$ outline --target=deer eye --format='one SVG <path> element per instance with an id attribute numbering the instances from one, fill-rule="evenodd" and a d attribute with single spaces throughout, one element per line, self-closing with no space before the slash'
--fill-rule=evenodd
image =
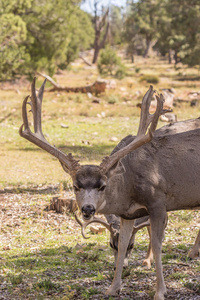
<path id="1" fill-rule="evenodd" d="M 75 192 L 81 191 L 80 190 L 75 184 L 73 187 Z"/>
<path id="2" fill-rule="evenodd" d="M 98 190 L 99 191 L 104 191 L 104 190 L 106 186 L 105 184 L 101 186 Z"/>

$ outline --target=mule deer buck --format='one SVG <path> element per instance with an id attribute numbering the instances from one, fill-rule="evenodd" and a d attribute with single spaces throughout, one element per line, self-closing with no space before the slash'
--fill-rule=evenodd
<path id="1" fill-rule="evenodd" d="M 164 100 L 162 95 L 156 95 L 157 105 L 156 111 L 153 115 L 149 115 L 149 109 L 154 90 L 151 86 L 143 98 L 139 128 L 136 138 L 127 145 L 109 157 L 105 157 L 100 165 L 82 165 L 70 154 L 66 154 L 47 142 L 42 132 L 41 119 L 41 107 L 44 89 L 45 81 L 36 96 L 35 79 L 32 84 L 31 107 L 34 123 L 34 134 L 30 129 L 28 120 L 27 107 L 29 96 L 25 97 L 22 107 L 23 124 L 19 131 L 21 136 L 58 158 L 63 168 L 72 178 L 76 200 L 84 220 L 90 220 L 94 217 L 95 213 L 114 214 L 121 217 L 117 263 L 113 281 L 106 295 L 116 295 L 120 292 L 121 277 L 126 250 L 131 237 L 135 219 L 149 215 L 151 232 L 151 243 L 155 260 L 157 284 L 154 299 L 159 300 L 163 299 L 166 292 L 161 261 L 161 254 L 162 242 L 166 220 L 167 211 L 172 211 L 186 209 L 200 209 L 200 154 L 200 129 L 164 136 L 153 137 L 159 117 L 163 112 L 163 104 Z"/>
<path id="2" fill-rule="evenodd" d="M 105 215 L 107 222 L 103 220 L 98 218 L 94 218 L 91 220 L 83 222 L 79 219 L 77 215 L 75 215 L 76 220 L 82 228 L 82 234 L 84 238 L 86 238 L 85 231 L 86 227 L 92 223 L 99 223 L 106 227 L 110 232 L 110 247 L 112 248 L 115 261 L 115 266 L 116 266 L 118 251 L 118 242 L 120 227 L 120 218 L 115 215 Z M 193 119 L 185 121 L 181 121 L 168 125 L 164 126 L 159 129 L 155 131 L 154 137 L 163 136 L 194 130 L 200 127 L 200 118 L 196 118 L 198 119 Z M 134 246 L 135 236 L 138 230 L 147 226 L 148 232 L 150 237 L 150 221 L 148 216 L 146 216 L 135 220 L 131 237 L 127 248 L 125 257 L 124 262 L 124 267 L 128 266 L 128 260 L 131 254 L 131 252 Z M 122 140 L 114 149 L 111 154 L 113 154 L 123 147 L 127 145 L 135 139 L 135 136 L 129 135 Z M 194 246 L 190 251 L 189 256 L 190 258 L 194 258 L 199 255 L 200 249 L 200 231 Z M 146 257 L 143 262 L 149 269 L 153 260 L 153 255 L 152 250 L 151 243 L 150 241 Z"/>

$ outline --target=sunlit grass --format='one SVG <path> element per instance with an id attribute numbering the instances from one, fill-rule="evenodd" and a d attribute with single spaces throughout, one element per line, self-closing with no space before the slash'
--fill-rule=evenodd
<path id="1" fill-rule="evenodd" d="M 136 56 L 134 64 L 130 64 L 128 60 L 124 61 L 127 65 L 129 76 L 121 80 L 116 80 L 116 85 L 115 89 L 106 90 L 105 94 L 99 95 L 100 100 L 100 104 L 92 103 L 91 99 L 85 94 L 62 93 L 58 92 L 51 93 L 46 90 L 51 86 L 48 82 L 44 96 L 42 116 L 43 116 L 43 131 L 48 141 L 60 148 L 67 153 L 71 152 L 84 163 L 99 163 L 104 155 L 108 155 L 117 143 L 111 141 L 112 136 L 116 137 L 119 141 L 125 136 L 129 134 L 135 134 L 137 131 L 140 109 L 136 107 L 137 103 L 141 102 L 142 97 L 149 87 L 149 83 L 140 82 L 140 76 L 144 74 L 157 76 L 160 82 L 154 86 L 157 89 L 175 87 L 176 95 L 178 96 L 200 87 L 199 80 L 188 80 L 199 76 L 199 70 L 196 68 L 188 68 L 182 65 L 175 69 L 173 65 L 169 65 L 167 61 L 156 58 L 143 59 Z M 22 101 L 26 95 L 30 94 L 30 84 L 15 90 L 0 90 L 0 108 L 1 112 L 0 125 L 1 132 L 0 149 L 0 159 L 1 169 L 0 188 L 11 185 L 16 187 L 20 185 L 57 184 L 65 180 L 69 180 L 68 175 L 64 175 L 62 170 L 56 160 L 33 145 L 21 138 L 18 133 L 18 129 L 22 123 L 21 118 L 21 107 Z M 72 65 L 71 70 L 53 77 L 60 84 L 64 86 L 78 86 L 92 83 L 99 77 L 96 68 L 88 69 L 82 63 Z M 186 104 L 176 105 L 174 109 L 179 121 L 180 120 L 198 117 L 200 113 L 200 107 L 193 108 Z M 40 76 L 37 83 L 38 88 L 41 84 L 43 79 Z M 159 126 L 164 125 L 161 122 Z"/>

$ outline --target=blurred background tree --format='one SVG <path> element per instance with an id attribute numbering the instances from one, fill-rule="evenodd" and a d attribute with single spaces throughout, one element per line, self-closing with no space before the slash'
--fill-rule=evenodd
<path id="1" fill-rule="evenodd" d="M 90 16 L 79 8 L 80 0 L 56 0 L 52 1 L 40 0 L 28 0 L 24 1 L 16 0 L 7 0 L 0 3 L 0 21 L 1 25 L 0 32 L 0 43 L 1 47 L 0 54 L 0 79 L 7 79 L 11 78 L 16 74 L 24 74 L 31 73 L 36 70 L 45 69 L 52 76 L 59 65 L 67 67 L 69 63 L 77 57 L 80 50 L 88 49 L 93 41 L 93 29 Z"/>
<path id="2" fill-rule="evenodd" d="M 133 21 L 134 25 L 132 27 L 135 35 L 136 31 L 140 36 L 142 36 L 145 42 L 145 46 L 143 49 L 143 57 L 147 57 L 151 44 L 156 39 L 158 34 L 157 27 L 157 20 L 159 13 L 159 0 L 140 0 L 134 3 L 132 3 L 130 13 L 127 18 L 128 23 L 131 24 Z"/>
<path id="3" fill-rule="evenodd" d="M 200 61 L 200 48 L 199 44 L 200 34 L 200 2 L 196 0 L 189 1 L 185 0 L 140 0 L 136 1 L 131 1 L 128 8 L 124 25 L 124 39 L 127 44 L 127 53 L 132 55 L 132 61 L 134 54 L 141 54 L 146 58 L 151 45 L 158 54 L 164 56 L 168 55 L 169 61 L 171 63 L 173 57 L 176 65 L 179 62 L 189 64 L 190 66 L 199 65 Z"/>
<path id="4" fill-rule="evenodd" d="M 59 69 L 65 69 L 78 57 L 80 52 L 94 48 L 93 63 L 98 63 L 99 50 L 109 45 L 113 50 L 126 49 L 126 54 L 134 63 L 134 55 L 141 55 L 145 57 L 149 56 L 149 49 L 153 47 L 155 55 L 167 56 L 170 64 L 174 60 L 175 65 L 179 62 L 193 66 L 200 64 L 200 0 L 129 0 L 118 3 L 117 1 L 87 0 L 54 0 L 50 1 L 44 0 L 5 0 L 0 2 L 0 80 L 8 80 L 23 74 L 29 76 L 36 71 L 45 71 L 51 76 Z M 88 3 L 89 11 L 82 10 L 81 2 Z"/>

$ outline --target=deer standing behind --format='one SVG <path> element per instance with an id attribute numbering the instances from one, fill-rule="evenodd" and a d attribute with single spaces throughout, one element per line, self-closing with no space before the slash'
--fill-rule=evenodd
<path id="1" fill-rule="evenodd" d="M 120 292 L 122 270 L 125 256 L 129 241 L 131 237 L 135 219 L 149 215 L 151 230 L 151 243 L 155 261 L 157 282 L 154 300 L 163 300 L 166 289 L 163 274 L 161 258 L 162 241 L 166 222 L 167 211 L 172 211 L 186 209 L 200 209 L 200 129 L 159 137 L 153 137 L 160 116 L 163 112 L 163 104 L 164 100 L 162 95 L 156 95 L 157 103 L 156 113 L 149 115 L 149 108 L 154 91 L 152 86 L 145 95 L 142 102 L 140 122 L 137 136 L 132 142 L 109 157 L 105 157 L 100 165 L 82 165 L 70 154 L 66 154 L 47 142 L 42 132 L 41 121 L 41 107 L 45 81 L 36 96 L 35 87 L 35 78 L 32 84 L 31 107 L 34 123 L 34 133 L 30 130 L 27 113 L 28 96 L 24 100 L 22 108 L 23 123 L 19 131 L 21 136 L 58 158 L 63 168 L 72 178 L 76 200 L 84 220 L 91 220 L 96 213 L 109 214 L 114 214 L 121 217 L 117 263 L 113 281 L 106 294 L 115 295 Z"/>

